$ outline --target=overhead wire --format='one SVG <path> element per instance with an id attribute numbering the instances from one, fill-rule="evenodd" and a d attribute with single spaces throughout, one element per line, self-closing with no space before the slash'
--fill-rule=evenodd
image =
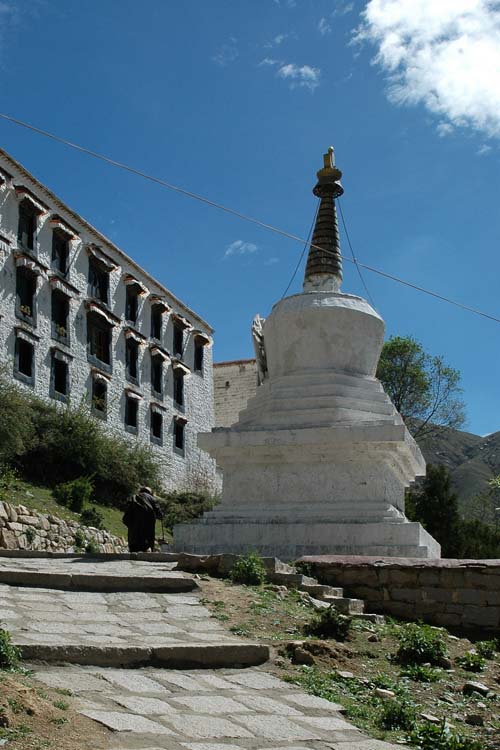
<path id="1" fill-rule="evenodd" d="M 302 262 L 305 253 L 310 243 L 310 239 L 315 225 L 319 209 L 320 202 L 318 201 L 315 212 L 313 220 L 311 224 L 309 232 L 300 256 L 292 275 L 288 284 L 285 290 L 282 295 L 281 300 L 285 297 L 293 281 Z"/>
<path id="2" fill-rule="evenodd" d="M 146 173 L 140 170 L 74 143 L 63 138 L 4 113 L 0 113 L 0 118 L 37 133 L 52 140 L 105 162 L 111 165 L 190 198 L 198 201 L 279 235 L 302 244 L 306 242 L 303 238 L 231 208 L 188 190 Z M 462 303 L 384 271 L 345 256 L 344 260 L 370 272 L 454 306 L 500 324 L 500 318 L 468 305 Z M 311 243 L 310 246 L 328 253 L 326 249 Z"/>
<path id="3" fill-rule="evenodd" d="M 346 238 L 351 252 L 353 261 L 355 265 L 359 276 L 368 298 L 370 302 L 374 309 L 376 309 L 376 306 L 368 288 L 354 252 L 347 227 L 342 208 L 340 197 L 336 199 L 337 201 Z"/>

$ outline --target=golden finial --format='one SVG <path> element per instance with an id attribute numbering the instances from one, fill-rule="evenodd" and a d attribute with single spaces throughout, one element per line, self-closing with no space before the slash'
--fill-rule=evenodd
<path id="1" fill-rule="evenodd" d="M 335 167 L 335 163 L 334 150 L 333 146 L 329 146 L 327 153 L 326 152 L 323 156 L 324 168 L 330 168 L 330 169 Z"/>

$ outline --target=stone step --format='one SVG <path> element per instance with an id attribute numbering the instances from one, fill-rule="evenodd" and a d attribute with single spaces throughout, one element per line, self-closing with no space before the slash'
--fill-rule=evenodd
<path id="1" fill-rule="evenodd" d="M 310 383 L 306 386 L 288 385 L 273 386 L 268 395 L 273 398 L 290 398 L 297 397 L 302 394 L 318 398 L 341 397 L 377 402 L 387 402 L 388 398 L 385 392 L 379 390 L 372 387 L 368 388 L 355 387 L 335 384 L 337 383 L 321 384 Z"/>
<path id="2" fill-rule="evenodd" d="M 297 412 L 305 412 L 313 414 L 317 412 L 327 412 L 335 413 L 339 411 L 351 411 L 381 415 L 392 415 L 395 411 L 393 406 L 388 400 L 378 401 L 347 398 L 336 396 L 322 397 L 308 396 L 277 398 L 272 395 L 264 399 L 256 397 L 249 402 L 246 408 L 240 415 L 240 421 L 246 421 L 247 416 L 252 416 L 265 412 L 273 415 L 285 413 L 289 415 Z"/>
<path id="3" fill-rule="evenodd" d="M 304 586 L 310 586 L 319 585 L 315 579 L 298 573 L 286 573 L 278 572 L 270 573 L 268 570 L 268 580 L 272 583 L 280 585 L 284 585 L 290 588 L 304 590 Z"/>
<path id="4" fill-rule="evenodd" d="M 324 597 L 322 601 L 334 607 L 339 612 L 346 615 L 363 614 L 364 612 L 364 601 L 360 599 L 356 599 L 347 597 L 332 597 Z"/>
<path id="5" fill-rule="evenodd" d="M 385 623 L 385 618 L 383 615 L 372 613 L 356 613 L 352 615 L 353 619 L 363 620 L 374 624 L 381 625 Z"/>
<path id="6" fill-rule="evenodd" d="M 300 590 L 309 594 L 313 597 L 320 600 L 325 600 L 325 597 L 332 597 L 336 598 L 343 597 L 343 589 L 317 583 L 309 583 L 300 585 Z"/>
<path id="7" fill-rule="evenodd" d="M 260 409 L 252 411 L 248 410 L 241 413 L 239 425 L 239 429 L 244 426 L 255 422 L 261 429 L 271 429 L 275 427 L 284 427 L 288 428 L 299 427 L 309 427 L 326 426 L 342 424 L 368 424 L 372 422 L 387 422 L 392 423 L 395 413 L 393 407 L 387 408 L 386 412 L 374 412 L 370 410 L 350 409 L 336 407 L 312 410 L 295 409 L 288 411 L 270 411 L 266 409 L 263 415 Z"/>
<path id="8" fill-rule="evenodd" d="M 317 371 L 305 370 L 301 372 L 290 373 L 285 376 L 273 378 L 273 387 L 291 386 L 300 385 L 307 383 L 311 385 L 332 385 L 345 386 L 355 388 L 383 391 L 382 384 L 375 378 L 366 377 L 338 372 L 334 373 L 330 370 L 326 371 Z"/>
<path id="9" fill-rule="evenodd" d="M 64 590 L 95 592 L 121 592 L 126 591 L 168 593 L 182 593 L 198 588 L 196 581 L 191 576 L 178 572 L 165 572 L 163 576 L 142 574 L 134 575 L 124 575 L 100 573 L 76 573 L 55 571 L 51 572 L 13 568 L 2 566 L 0 570 L 0 583 L 16 586 L 37 587 Z"/>
<path id="10" fill-rule="evenodd" d="M 107 667 L 136 667 L 152 666 L 175 669 L 236 668 L 260 665 L 269 660 L 269 646 L 255 643 L 238 642 L 226 643 L 196 643 L 167 645 L 153 648 L 82 645 L 36 644 L 25 644 L 21 642 L 16 644 L 20 647 L 24 661 L 64 664 L 74 664 Z"/>

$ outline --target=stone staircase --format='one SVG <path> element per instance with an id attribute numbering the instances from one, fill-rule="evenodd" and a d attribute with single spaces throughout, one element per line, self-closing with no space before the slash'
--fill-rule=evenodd
<path id="1" fill-rule="evenodd" d="M 384 622 L 384 616 L 371 613 L 365 613 L 363 600 L 344 596 L 343 588 L 320 584 L 316 579 L 298 572 L 294 567 L 274 557 L 263 557 L 262 561 L 266 569 L 268 581 L 273 584 L 284 586 L 289 589 L 295 589 L 309 594 L 313 606 L 317 609 L 325 608 L 332 606 L 339 612 L 354 618 L 380 624 Z M 197 573 L 205 572 L 215 575 L 226 576 L 229 572 L 238 558 L 238 555 L 228 554 L 212 555 L 206 556 L 181 553 L 172 557 L 177 557 L 177 569 Z"/>

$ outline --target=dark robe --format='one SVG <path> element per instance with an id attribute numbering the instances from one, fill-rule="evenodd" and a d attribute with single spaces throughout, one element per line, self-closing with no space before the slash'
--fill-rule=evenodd
<path id="1" fill-rule="evenodd" d="M 128 544 L 130 552 L 144 552 L 151 548 L 153 552 L 155 540 L 155 531 L 156 519 L 160 517 L 158 504 L 153 496 L 148 493 L 142 493 L 138 494 L 132 498 L 128 505 L 122 520 L 128 529 Z"/>

